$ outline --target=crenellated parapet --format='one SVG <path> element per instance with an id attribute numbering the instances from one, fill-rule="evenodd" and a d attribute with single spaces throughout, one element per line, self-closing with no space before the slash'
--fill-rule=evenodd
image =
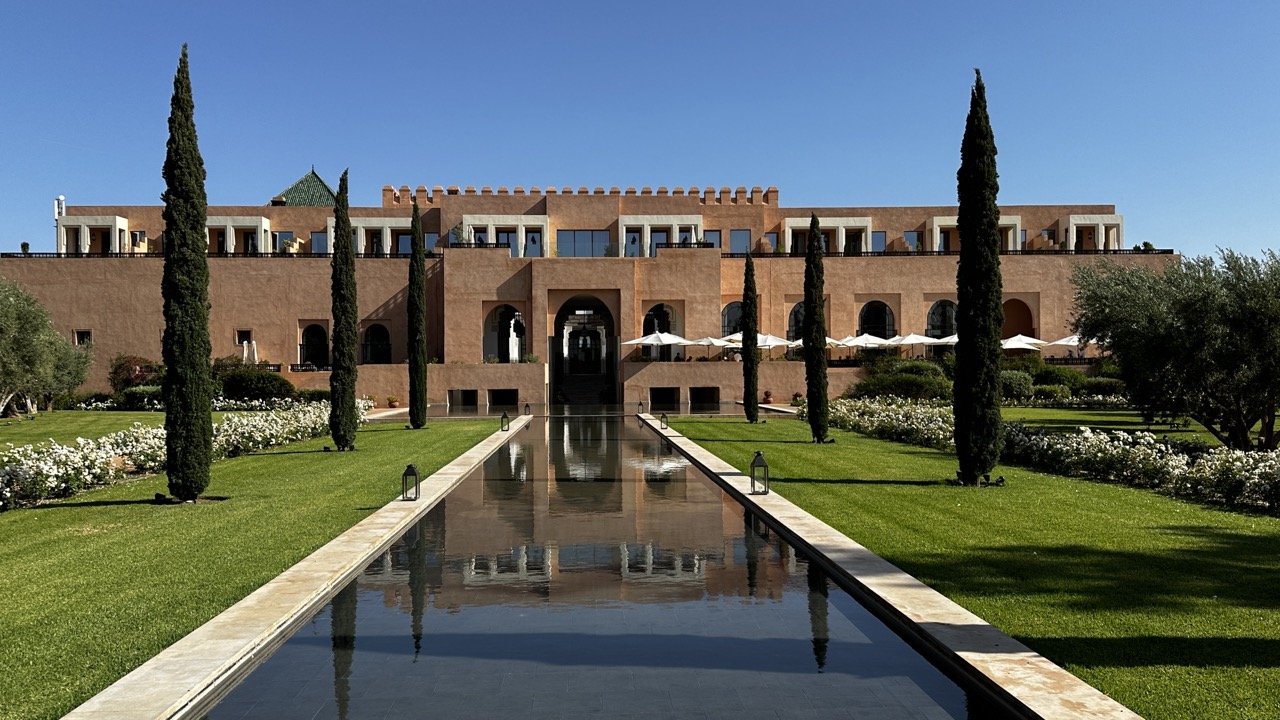
<path id="1" fill-rule="evenodd" d="M 442 196 L 495 197 L 539 197 L 562 196 L 625 197 L 672 197 L 697 199 L 701 205 L 736 205 L 777 206 L 778 190 L 774 185 L 764 189 L 757 185 L 748 190 L 744 185 L 732 189 L 726 185 L 718 189 L 712 186 L 701 188 L 696 186 L 654 187 L 606 187 L 538 186 L 526 187 L 488 186 L 435 186 L 429 191 L 421 184 L 412 192 L 407 184 L 397 188 L 386 184 L 382 189 L 382 207 L 406 207 L 416 198 L 419 206 L 424 208 L 436 204 Z"/>

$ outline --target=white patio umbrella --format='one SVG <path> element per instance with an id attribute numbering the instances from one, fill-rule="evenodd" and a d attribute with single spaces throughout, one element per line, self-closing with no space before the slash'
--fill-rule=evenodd
<path id="1" fill-rule="evenodd" d="M 890 345 L 901 346 L 930 345 L 936 344 L 936 339 L 921 335 L 912 333 L 908 335 L 896 338 L 890 341 Z"/>
<path id="2" fill-rule="evenodd" d="M 1032 337 L 1027 336 L 1020 334 L 1016 335 L 1006 339 L 1008 341 L 1012 341 L 1024 343 L 1030 345 L 1040 346 L 1050 344 L 1045 341 Z"/>
<path id="3" fill-rule="evenodd" d="M 621 343 L 623 345 L 646 346 L 656 347 L 663 346 L 681 346 L 694 344 L 693 342 L 674 334 L 657 332 L 635 339 Z"/>
<path id="4" fill-rule="evenodd" d="M 712 337 L 703 337 L 689 342 L 693 345 L 721 348 L 727 348 L 740 347 L 740 343 L 735 343 L 731 341 L 720 338 Z"/>
<path id="5" fill-rule="evenodd" d="M 1066 337 L 1047 343 L 1048 346 L 1080 347 L 1081 343 L 1081 339 L 1079 335 L 1071 335 Z M 1093 340 L 1089 340 L 1086 344 L 1090 345 L 1095 344 Z"/>
<path id="6" fill-rule="evenodd" d="M 825 346 L 827 348 L 840 348 L 847 347 L 842 341 L 834 339 L 828 336 L 827 335 Z M 804 343 L 803 339 L 797 339 L 797 340 L 789 342 L 788 345 L 793 348 L 798 348 L 803 347 Z"/>
<path id="7" fill-rule="evenodd" d="M 1016 336 L 1001 341 L 1001 347 L 1005 350 L 1027 350 L 1040 352 L 1041 348 L 1039 345 L 1033 344 L 1020 339 Z"/>
<path id="8" fill-rule="evenodd" d="M 778 347 L 790 346 L 790 342 L 782 338 L 769 334 L 763 334 L 757 333 L 757 347 L 760 349 L 772 349 Z M 721 339 L 735 344 L 740 346 L 742 341 L 742 332 L 732 334 Z"/>
<path id="9" fill-rule="evenodd" d="M 881 348 L 889 345 L 889 341 L 883 338 L 864 333 L 857 336 L 848 336 L 841 340 L 841 344 L 850 348 Z"/>
<path id="10" fill-rule="evenodd" d="M 936 339 L 933 344 L 938 345 L 956 345 L 958 342 L 958 334 L 953 334 L 942 338 Z"/>

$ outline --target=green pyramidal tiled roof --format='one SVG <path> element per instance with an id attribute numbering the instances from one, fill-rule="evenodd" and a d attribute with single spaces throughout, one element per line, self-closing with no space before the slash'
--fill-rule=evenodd
<path id="1" fill-rule="evenodd" d="M 322 207 L 332 207 L 336 201 L 336 194 L 324 180 L 312 169 L 280 194 L 272 204 L 278 204 L 281 199 L 284 205 L 291 206 Z"/>

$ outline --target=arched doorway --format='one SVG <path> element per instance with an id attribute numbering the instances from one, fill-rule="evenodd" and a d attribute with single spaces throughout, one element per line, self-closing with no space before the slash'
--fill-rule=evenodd
<path id="1" fill-rule="evenodd" d="M 935 302 L 930 308 L 927 319 L 926 335 L 931 338 L 942 338 L 956 334 L 956 304 L 949 300 L 943 299 Z M 929 351 L 932 356 L 938 357 L 952 351 L 955 346 L 941 345 L 929 346 Z"/>
<path id="2" fill-rule="evenodd" d="M 1036 330 L 1031 310 L 1025 302 L 1017 299 L 1011 299 L 1003 302 L 1004 321 L 1001 332 L 1002 340 L 1020 334 L 1036 338 Z"/>
<path id="3" fill-rule="evenodd" d="M 364 333 L 364 340 L 362 346 L 362 364 L 391 364 L 391 341 L 389 332 L 384 325 L 376 323 L 368 326 Z"/>
<path id="4" fill-rule="evenodd" d="M 599 298 L 587 295 L 577 295 L 565 302 L 556 313 L 554 327 L 555 335 L 551 338 L 550 351 L 553 403 L 571 405 L 615 404 L 618 400 L 617 363 L 619 349 L 615 322 L 611 312 Z"/>
<path id="5" fill-rule="evenodd" d="M 493 309 L 488 315 L 484 323 L 483 344 L 484 361 L 488 362 L 509 363 L 518 363 L 526 353 L 525 325 L 521 313 L 512 306 L 505 304 Z"/>
<path id="6" fill-rule="evenodd" d="M 302 332 L 299 356 L 299 362 L 304 365 L 309 365 L 319 369 L 328 368 L 330 364 L 327 331 L 322 325 L 314 323 L 306 326 Z"/>
<path id="7" fill-rule="evenodd" d="M 741 332 L 742 328 L 742 303 L 737 300 L 726 305 L 722 311 L 722 337 Z"/>
<path id="8" fill-rule="evenodd" d="M 884 339 L 892 338 L 897 334 L 894 319 L 894 314 L 887 304 L 876 299 L 864 305 L 859 315 L 859 334 L 869 334 Z"/>
<path id="9" fill-rule="evenodd" d="M 647 335 L 655 333 L 682 334 L 678 316 L 672 306 L 664 304 L 658 304 L 653 306 L 647 311 L 642 323 L 642 335 Z M 660 360 L 667 361 L 671 360 L 673 353 L 673 346 L 659 346 L 656 350 L 656 355 Z M 656 348 L 648 347 L 642 347 L 642 353 L 643 357 L 654 357 Z"/>

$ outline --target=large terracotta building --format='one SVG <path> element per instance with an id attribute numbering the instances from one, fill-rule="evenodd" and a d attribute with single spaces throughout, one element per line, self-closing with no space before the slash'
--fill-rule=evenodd
<path id="1" fill-rule="evenodd" d="M 555 403 L 718 403 L 741 399 L 741 369 L 710 348 L 634 349 L 620 342 L 660 329 L 693 339 L 736 331 L 746 253 L 755 258 L 763 332 L 795 338 L 799 326 L 804 254 L 812 214 L 817 216 L 826 248 L 827 333 L 835 338 L 866 333 L 887 337 L 910 332 L 939 337 L 954 333 L 955 267 L 959 244 L 955 207 L 782 207 L 777 188 L 434 188 L 384 187 L 381 207 L 352 207 L 362 347 L 358 390 L 378 401 L 407 395 L 406 292 L 412 198 L 419 204 L 428 244 L 428 317 L 430 402 L 458 407 Z M 257 361 L 276 367 L 300 387 L 327 387 L 331 329 L 329 279 L 334 226 L 332 190 L 313 170 L 264 206 L 209 206 L 210 329 L 215 357 L 256 352 Z M 0 274 L 20 284 L 45 304 L 58 331 L 96 348 L 88 387 L 105 388 L 110 359 L 121 352 L 159 358 L 163 323 L 160 290 L 164 228 L 160 206 L 69 206 L 56 202 L 56 251 L 0 258 Z M 1072 268 L 1106 255 L 1128 263 L 1161 264 L 1170 254 L 1124 250 L 1124 220 L 1111 205 L 1002 206 L 1000 227 L 1007 335 L 1057 338 L 1070 333 Z M 761 365 L 761 387 L 781 398 L 803 388 L 803 363 L 778 359 Z M 856 379 L 857 367 L 832 367 L 833 395 Z"/>

